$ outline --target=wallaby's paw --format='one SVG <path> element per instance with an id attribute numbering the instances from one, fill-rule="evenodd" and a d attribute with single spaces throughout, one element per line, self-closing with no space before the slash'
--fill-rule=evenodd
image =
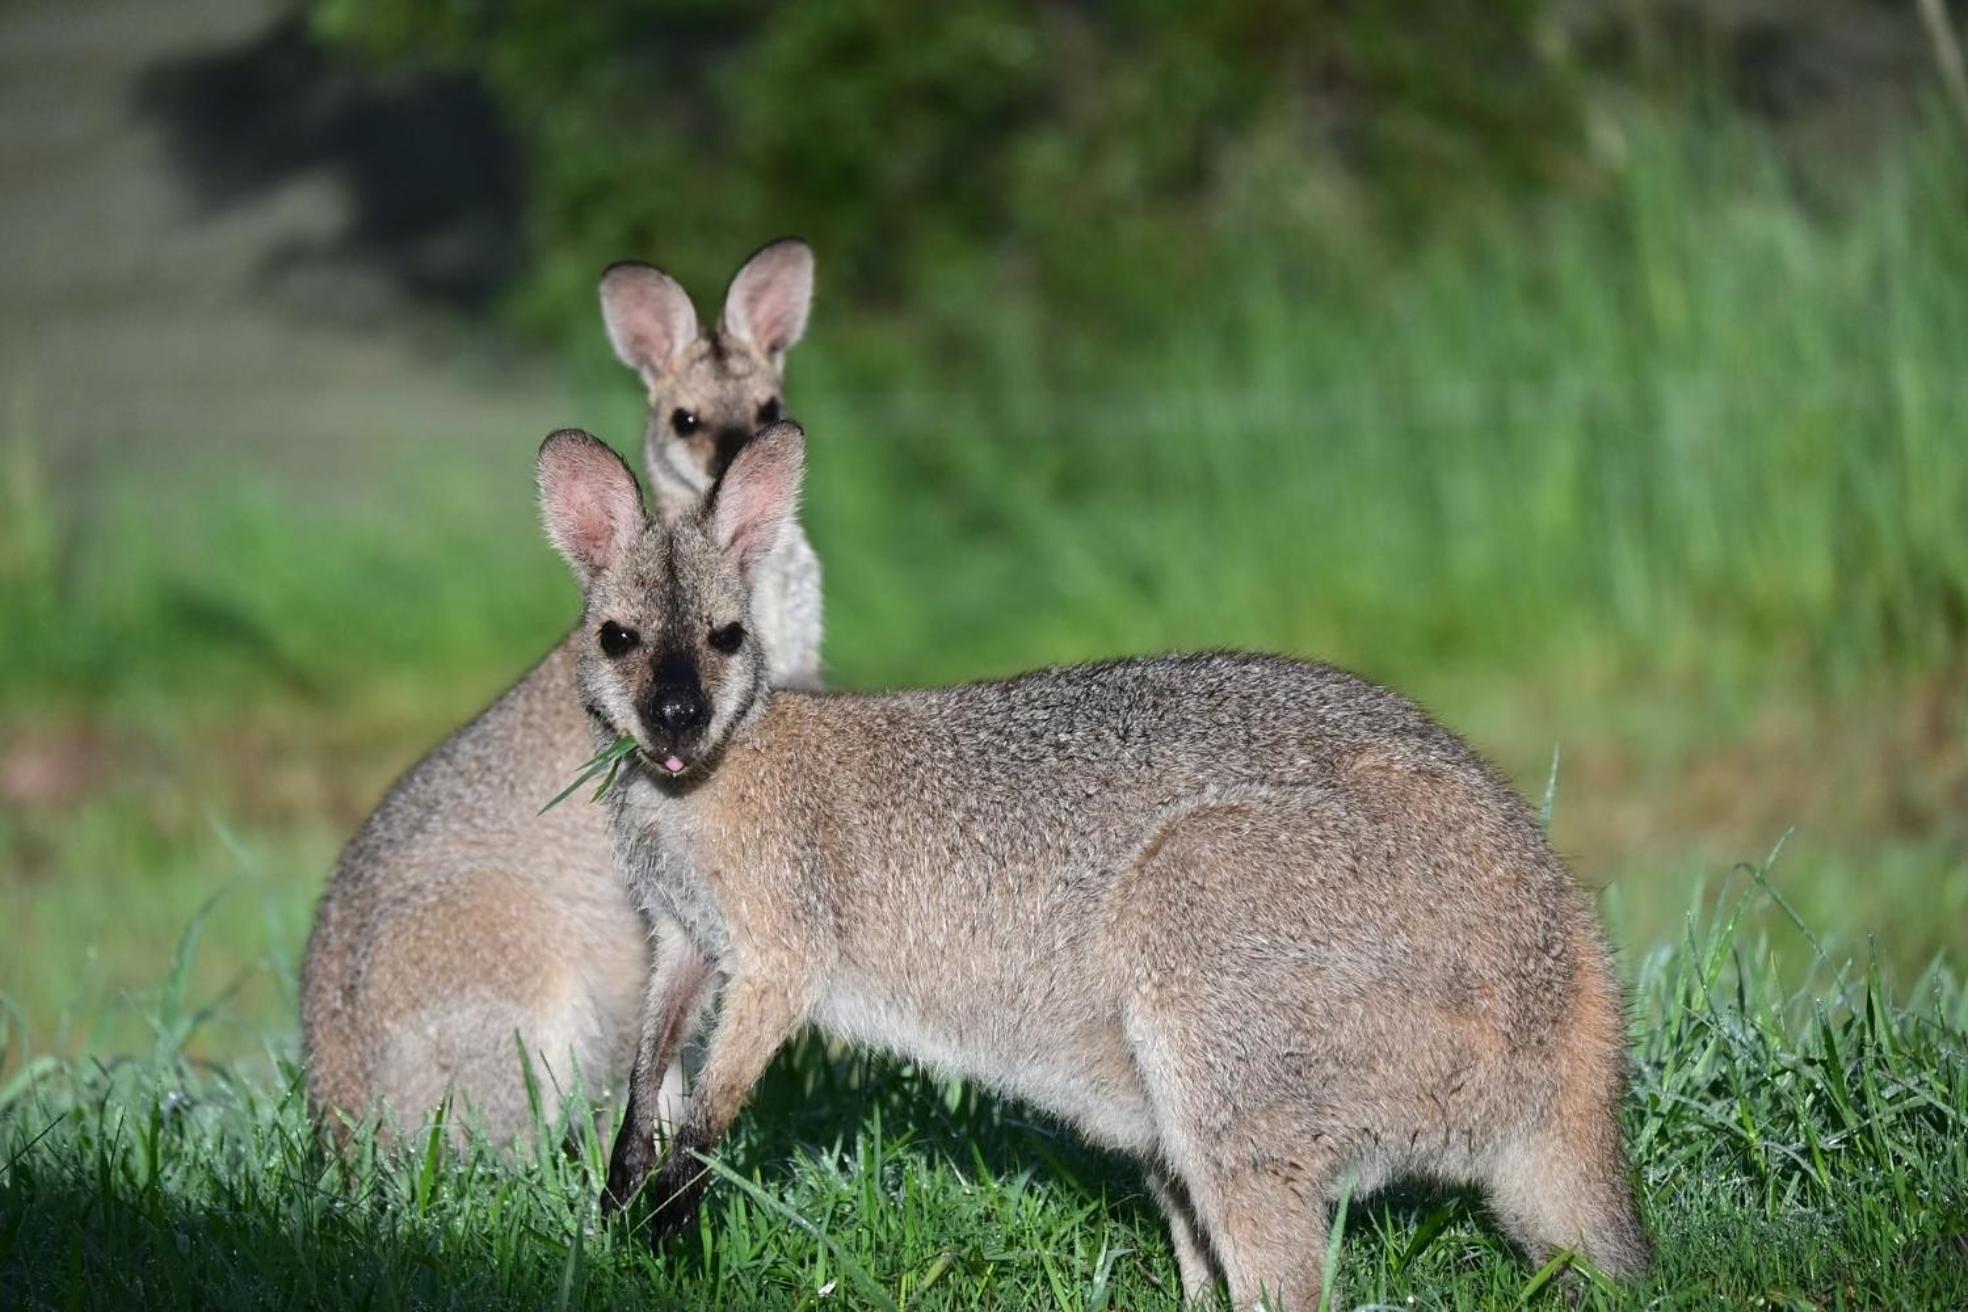
<path id="1" fill-rule="evenodd" d="M 707 1184 L 708 1171 L 691 1153 L 672 1153 L 644 1192 L 652 1207 L 648 1236 L 651 1247 L 660 1247 L 676 1235 L 689 1228 L 694 1220 Z"/>
<path id="2" fill-rule="evenodd" d="M 617 1139 L 612 1152 L 607 1182 L 602 1194 L 601 1207 L 603 1216 L 612 1216 L 624 1210 L 638 1194 L 654 1163 L 653 1144 L 647 1137 L 633 1134 L 626 1126 Z"/>

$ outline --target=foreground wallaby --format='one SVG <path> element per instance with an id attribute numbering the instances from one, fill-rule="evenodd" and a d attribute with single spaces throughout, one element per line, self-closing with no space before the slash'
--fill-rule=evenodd
<path id="1" fill-rule="evenodd" d="M 548 1118 L 556 1117 L 578 1068 L 591 1093 L 622 1074 L 633 1046 L 649 964 L 649 941 L 611 857 L 605 818 L 597 806 L 567 805 L 540 812 L 593 752 L 592 734 L 575 692 L 576 655 L 589 638 L 584 630 L 563 641 L 524 679 L 402 777 L 350 843 L 319 906 L 302 977 L 303 1046 L 311 1105 L 326 1132 L 338 1138 L 347 1121 L 385 1110 L 410 1127 L 451 1094 L 463 1104 L 451 1122 L 461 1132 L 476 1118 L 499 1142 L 525 1135 L 534 1124 L 521 1052 L 530 1060 Z M 677 283 L 648 265 L 618 265 L 603 275 L 600 295 L 607 331 L 620 358 L 642 376 L 650 400 L 644 452 L 665 515 L 687 515 L 746 440 L 779 414 L 784 354 L 803 335 L 814 264 L 805 244 L 783 240 L 759 251 L 733 278 L 719 324 L 701 332 L 690 299 Z M 816 681 L 821 617 L 819 566 L 803 535 L 792 529 L 760 561 L 755 618 L 759 677 L 788 684 Z"/>
<path id="2" fill-rule="evenodd" d="M 1187 1293 L 1207 1294 L 1212 1253 L 1240 1306 L 1266 1293 L 1296 1309 L 1317 1304 L 1328 1205 L 1349 1178 L 1358 1191 L 1406 1173 L 1480 1185 L 1506 1229 L 1536 1256 L 1569 1247 L 1613 1274 L 1644 1272 L 1650 1251 L 1631 1198 L 1617 1121 L 1625 1069 L 1621 996 L 1588 905 L 1518 799 L 1465 744 L 1397 695 L 1332 668 L 1252 655 L 1173 656 L 1035 673 L 1005 682 L 880 696 L 772 692 L 755 632 L 757 575 L 794 526 L 805 439 L 782 422 L 743 449 L 697 515 L 652 524 L 628 467 L 585 433 L 557 432 L 543 445 L 538 468 L 546 526 L 586 595 L 576 682 L 602 741 L 630 734 L 640 750 L 611 797 L 619 856 L 661 942 L 606 1201 L 620 1207 L 654 1164 L 650 1094 L 691 1026 L 712 976 L 724 976 L 720 1013 L 700 1080 L 648 1196 L 661 1234 L 689 1219 L 705 1175 L 694 1154 L 717 1142 L 777 1049 L 807 1022 L 1023 1098 L 1145 1161 L 1170 1220 Z"/>

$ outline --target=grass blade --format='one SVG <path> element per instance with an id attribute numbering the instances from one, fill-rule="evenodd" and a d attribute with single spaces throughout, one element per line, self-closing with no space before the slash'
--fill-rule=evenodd
<path id="1" fill-rule="evenodd" d="M 898 1312 L 896 1303 L 883 1287 L 824 1231 L 781 1200 L 713 1157 L 697 1152 L 696 1157 L 706 1168 L 742 1191 L 759 1206 L 791 1224 L 824 1247 L 840 1271 L 850 1279 L 869 1303 L 888 1312 Z"/>
<path id="2" fill-rule="evenodd" d="M 1320 1312 L 1330 1312 L 1337 1278 L 1342 1242 L 1346 1227 L 1350 1198 L 1355 1183 L 1350 1173 L 1343 1182 L 1327 1244 L 1318 1306 Z"/>
<path id="3" fill-rule="evenodd" d="M 602 777 L 602 782 L 589 800 L 598 801 L 605 797 L 614 785 L 622 764 L 636 749 L 636 741 L 631 737 L 624 734 L 598 753 L 583 765 L 572 782 L 541 807 L 539 814 L 543 814 L 558 805 L 595 778 Z"/>
<path id="4" fill-rule="evenodd" d="M 1539 831 L 1548 839 L 1558 791 L 1558 783 L 1561 755 L 1560 745 L 1554 743 L 1548 775 L 1539 811 Z"/>

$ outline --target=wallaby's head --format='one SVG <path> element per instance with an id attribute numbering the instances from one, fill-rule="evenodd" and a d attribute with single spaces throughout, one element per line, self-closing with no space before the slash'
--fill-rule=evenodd
<path id="1" fill-rule="evenodd" d="M 805 330 L 813 287 L 814 257 L 805 242 L 786 238 L 765 246 L 742 265 L 730 284 L 720 317 L 708 330 L 701 328 L 693 302 L 678 282 L 652 266 L 632 262 L 613 265 L 602 275 L 600 294 L 604 323 L 617 356 L 643 379 L 649 405 L 644 454 L 654 493 L 665 516 L 692 509 L 756 432 L 781 417 L 784 359 Z"/>
<path id="2" fill-rule="evenodd" d="M 588 709 L 612 734 L 633 736 L 652 772 L 673 777 L 706 767 L 765 697 L 768 665 L 755 628 L 751 605 L 756 574 L 783 536 L 794 529 L 804 470 L 804 434 L 796 423 L 776 421 L 743 445 L 700 506 L 669 519 L 653 519 L 646 513 L 635 475 L 609 447 L 578 429 L 550 434 L 539 453 L 537 472 L 546 533 L 579 580 L 585 600 L 578 680 Z"/>

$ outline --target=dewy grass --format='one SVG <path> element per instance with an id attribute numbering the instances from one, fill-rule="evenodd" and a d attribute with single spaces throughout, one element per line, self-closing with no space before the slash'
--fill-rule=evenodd
<path id="1" fill-rule="evenodd" d="M 635 752 L 637 745 L 634 737 L 623 735 L 601 750 L 584 765 L 570 784 L 542 807 L 540 814 L 552 809 L 595 778 L 600 777 L 601 782 L 590 798 L 590 802 L 598 802 L 606 797 L 616 782 L 622 764 Z"/>
<path id="2" fill-rule="evenodd" d="M 267 1306 L 880 1308 L 1179 1308 L 1179 1282 L 1161 1223 L 1135 1169 L 965 1085 L 807 1041 L 781 1058 L 716 1162 L 720 1179 L 694 1228 L 659 1254 L 597 1210 L 610 1124 L 577 1099 L 564 1124 L 543 1128 L 539 1149 L 517 1157 L 412 1131 L 397 1150 L 365 1137 L 339 1159 L 317 1149 L 285 1039 L 265 1059 L 212 1068 L 164 1044 L 143 1060 L 40 1063 L 0 1101 L 0 1287 L 14 1307 L 258 1308 Z M 1635 1078 L 1626 1121 L 1642 1203 L 1659 1249 L 1659 1272 L 1640 1288 L 1558 1278 L 1509 1249 L 1470 1196 L 1421 1188 L 1349 1200 L 1330 1306 L 1512 1307 L 1964 1306 L 1968 1288 L 1968 992 L 1938 969 L 1897 999 L 1862 965 L 1821 958 L 1812 986 L 1799 992 L 1778 984 L 1767 943 L 1742 931 L 1767 888 L 1751 878 L 1714 919 L 1690 922 L 1684 942 L 1641 959 L 1635 991 Z"/>

